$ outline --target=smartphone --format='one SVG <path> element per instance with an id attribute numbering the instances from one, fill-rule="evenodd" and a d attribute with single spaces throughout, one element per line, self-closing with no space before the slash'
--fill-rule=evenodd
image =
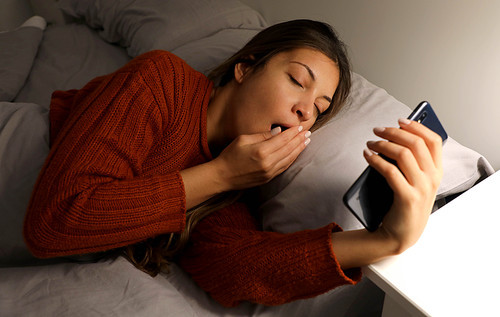
<path id="1" fill-rule="evenodd" d="M 373 168 L 368 166 L 361 175 L 348 190 L 343 197 L 344 203 L 348 208 L 364 226 L 368 231 L 375 231 L 380 225 L 384 217 L 389 210 L 393 202 L 393 192 L 384 177 Z M 422 101 L 407 118 L 421 123 L 440 135 L 444 144 L 448 136 L 428 101 Z M 395 161 L 382 156 L 391 163 L 397 165 Z"/>

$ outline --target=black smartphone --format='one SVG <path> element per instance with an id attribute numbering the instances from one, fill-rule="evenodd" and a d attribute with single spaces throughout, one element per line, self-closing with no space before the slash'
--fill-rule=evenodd
<path id="1" fill-rule="evenodd" d="M 348 208 L 369 231 L 375 231 L 380 225 L 384 217 L 389 210 L 393 202 L 393 192 L 384 177 L 373 168 L 368 166 L 361 175 L 348 190 L 343 197 L 344 203 Z M 410 115 L 408 119 L 420 122 L 441 136 L 444 143 L 448 136 L 428 101 L 422 101 L 414 110 Z M 396 165 L 396 162 L 385 157 L 383 158 Z"/>

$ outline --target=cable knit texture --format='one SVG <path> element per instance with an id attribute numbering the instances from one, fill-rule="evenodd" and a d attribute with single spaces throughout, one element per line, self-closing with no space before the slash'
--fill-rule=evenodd
<path id="1" fill-rule="evenodd" d="M 51 150 L 35 186 L 26 216 L 24 232 L 27 244 L 36 256 L 47 257 L 102 251 L 138 242 L 150 237 L 169 232 L 181 232 L 185 223 L 185 193 L 179 170 L 211 160 L 206 138 L 206 112 L 212 85 L 203 75 L 193 70 L 179 58 L 165 52 L 156 51 L 138 57 L 119 70 L 112 74 L 94 79 L 82 89 L 54 93 L 51 105 Z"/>
<path id="2" fill-rule="evenodd" d="M 342 270 L 333 252 L 331 233 L 342 229 L 337 225 L 331 224 L 322 228 L 287 234 L 260 231 L 258 224 L 244 204 L 238 203 L 210 215 L 195 228 L 190 245 L 183 254 L 179 262 L 182 268 L 189 273 L 198 284 L 214 298 L 225 306 L 235 306 L 242 300 L 268 305 L 279 305 L 295 300 L 317 296 L 341 285 L 357 283 L 361 277 L 361 269 Z"/>
<path id="3" fill-rule="evenodd" d="M 51 129 L 51 150 L 34 188 L 24 223 L 25 240 L 31 251 L 38 257 L 52 257 L 103 251 L 135 243 L 161 234 L 182 231 L 185 224 L 185 193 L 180 170 L 212 160 L 207 141 L 206 113 L 213 84 L 203 75 L 195 71 L 179 58 L 165 51 L 154 51 L 139 56 L 114 73 L 94 79 L 80 90 L 58 91 L 53 94 L 50 113 Z M 287 234 L 260 231 L 258 225 L 245 205 L 238 203 L 210 215 L 196 227 L 189 245 L 178 261 L 181 267 L 189 273 L 197 283 L 223 305 L 233 306 L 244 300 L 272 305 L 321 294 L 339 285 L 356 283 L 362 277 L 359 269 L 343 271 L 334 256 L 331 241 L 331 232 L 341 230 L 335 223 L 319 229 Z"/>

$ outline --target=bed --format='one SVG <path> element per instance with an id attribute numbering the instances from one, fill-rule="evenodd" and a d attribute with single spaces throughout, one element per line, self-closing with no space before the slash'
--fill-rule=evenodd
<path id="1" fill-rule="evenodd" d="M 267 24 L 259 13 L 236 0 L 163 1 L 159 0 L 112 1 L 96 0 L 61 0 L 57 2 L 45 1 L 54 12 L 30 18 L 20 27 L 0 34 L 0 215 L 0 316 L 115 316 L 379 316 L 385 294 L 365 278 L 358 285 L 340 287 L 318 297 L 273 307 L 247 303 L 231 309 L 222 307 L 201 289 L 175 264 L 171 265 L 170 272 L 153 278 L 138 270 L 121 256 L 99 261 L 91 261 L 85 258 L 39 260 L 30 255 L 22 239 L 22 221 L 34 182 L 49 150 L 48 119 L 50 96 L 53 91 L 80 88 L 94 77 L 112 72 L 137 55 L 155 49 L 169 50 L 187 61 L 193 67 L 204 74 L 233 53 Z M 410 108 L 354 72 L 352 89 L 347 106 L 339 115 L 313 134 L 308 148 L 288 170 L 268 184 L 257 189 L 259 215 L 265 230 L 288 232 L 323 226 L 334 220 L 346 230 L 362 227 L 343 205 L 341 196 L 366 166 L 361 154 L 366 140 L 373 138 L 371 130 L 374 126 L 395 125 L 398 118 L 407 116 Z M 495 171 L 482 155 L 456 142 L 451 135 L 444 148 L 444 176 L 435 205 L 435 210 Z M 59 16 L 58 23 L 51 23 L 50 16 Z"/>

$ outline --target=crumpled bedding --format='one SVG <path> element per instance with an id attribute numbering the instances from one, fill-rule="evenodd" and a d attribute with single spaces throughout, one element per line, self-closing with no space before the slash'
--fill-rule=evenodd
<path id="1" fill-rule="evenodd" d="M 0 311 L 7 316 L 198 316 L 285 316 L 376 316 L 380 313 L 383 294 L 377 287 L 368 280 L 364 280 L 355 287 L 342 287 L 315 298 L 294 302 L 280 306 L 269 307 L 247 303 L 234 308 L 226 308 L 215 302 L 192 281 L 183 271 L 173 263 L 170 274 L 163 274 L 153 278 L 137 269 L 124 258 L 118 257 L 94 263 L 62 263 L 44 266 L 5 268 L 0 268 Z M 359 305 L 359 301 L 363 301 L 363 305 Z"/>

